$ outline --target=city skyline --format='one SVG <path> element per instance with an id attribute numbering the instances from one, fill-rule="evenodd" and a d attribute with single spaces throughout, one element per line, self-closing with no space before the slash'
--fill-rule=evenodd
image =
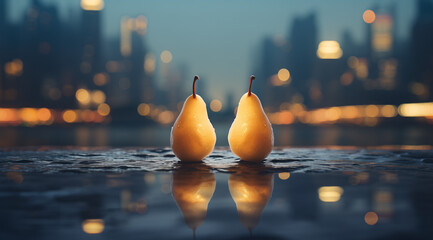
<path id="1" fill-rule="evenodd" d="M 119 2 L 106 0 L 102 14 L 102 33 L 105 39 L 115 37 L 120 34 L 120 18 L 126 15 L 135 17 L 141 14 L 145 16 L 149 22 L 148 32 L 146 36 L 146 44 L 149 50 L 157 56 L 165 49 L 171 50 L 173 57 L 172 65 L 188 65 L 189 72 L 187 75 L 198 74 L 207 80 L 206 86 L 214 91 L 208 91 L 209 99 L 217 98 L 223 100 L 231 94 L 236 100 L 245 92 L 249 74 L 256 72 L 253 65 L 254 61 L 255 51 L 264 37 L 282 36 L 287 39 L 291 26 L 291 22 L 294 18 L 313 12 L 317 12 L 318 34 L 318 40 L 336 40 L 341 42 L 343 31 L 348 30 L 357 43 L 363 40 L 364 32 L 362 17 L 364 11 L 377 5 L 386 7 L 392 3 L 396 5 L 399 24 L 396 34 L 401 40 L 407 40 L 415 12 L 415 1 L 381 1 L 379 5 L 373 1 L 354 2 L 338 1 L 327 2 L 315 1 L 307 3 L 296 1 L 287 3 L 278 1 L 272 4 L 259 1 L 253 6 L 245 6 L 245 2 L 239 2 L 232 4 L 230 9 L 224 9 L 225 2 L 210 3 L 192 2 L 186 6 L 173 2 L 155 3 L 138 1 L 134 4 L 124 6 Z M 79 12 L 79 1 L 73 2 L 62 2 L 47 0 L 42 3 L 54 3 L 59 9 L 61 19 L 75 19 Z M 10 3 L 9 17 L 12 22 L 19 21 L 25 8 L 30 1 L 14 1 Z M 236 30 L 236 24 L 242 24 L 242 29 Z M 157 85 L 161 86 L 161 82 L 157 81 Z M 187 26 L 182 29 L 178 26 Z M 266 79 L 257 79 L 262 82 Z M 262 8 L 265 3 L 267 8 Z M 187 14 L 190 9 L 192 14 Z"/>
<path id="2" fill-rule="evenodd" d="M 195 45 L 194 52 L 202 54 L 196 60 L 207 67 L 196 72 L 193 60 L 178 59 L 178 52 L 171 47 L 158 52 L 149 43 L 151 24 L 145 15 L 124 15 L 120 18 L 118 34 L 112 36 L 104 34 L 106 1 L 82 0 L 78 12 L 72 9 L 73 20 L 62 19 L 58 4 L 40 0 L 33 0 L 19 22 L 9 21 L 6 17 L 11 1 L 3 0 L 0 4 L 0 30 L 8 34 L 0 42 L 0 63 L 4 71 L 0 72 L 0 103 L 2 107 L 19 109 L 4 109 L 4 122 L 15 123 L 23 122 L 37 123 L 36 119 L 45 119 L 40 123 L 67 122 L 114 122 L 147 120 L 165 125 L 171 124 L 191 90 L 191 75 L 200 75 L 201 79 L 197 88 L 198 92 L 209 105 L 209 111 L 221 121 L 233 117 L 238 97 L 246 91 L 248 81 L 237 78 L 220 80 L 224 74 L 234 78 L 243 71 L 241 66 L 235 63 L 237 59 L 222 59 L 212 64 L 204 59 L 209 58 L 217 60 L 219 55 L 242 57 L 236 44 L 236 33 L 227 34 L 225 28 L 214 33 L 225 37 L 225 41 L 205 42 L 206 46 Z M 430 44 L 432 24 L 433 3 L 428 0 L 418 0 L 416 17 L 408 32 L 409 38 L 398 37 L 404 23 L 399 15 L 398 7 L 394 1 L 387 5 L 375 5 L 361 13 L 362 24 L 356 32 L 364 32 L 361 39 L 356 39 L 352 31 L 345 29 L 340 33 L 341 40 L 323 40 L 320 34 L 321 30 L 320 11 L 309 11 L 291 18 L 285 29 L 286 34 L 260 36 L 257 45 L 247 53 L 254 56 L 245 62 L 257 77 L 252 88 L 259 96 L 272 123 L 279 124 L 302 123 L 306 124 L 341 123 L 376 125 L 381 117 L 390 118 L 398 116 L 428 116 L 421 108 L 428 107 L 419 102 L 431 101 L 432 84 L 429 64 L 432 54 Z M 187 41 L 165 37 L 159 39 L 170 46 L 178 44 L 182 51 L 188 50 Z M 415 113 L 397 109 L 404 109 L 405 103 L 415 103 L 419 105 L 409 105 L 409 109 L 421 109 Z M 215 50 L 220 45 L 226 46 L 215 56 L 209 56 L 206 52 Z M 217 79 L 207 72 L 208 68 L 219 69 Z M 201 32 L 192 36 L 192 44 L 202 37 Z M 204 24 L 196 30 L 217 30 Z M 226 69 L 225 64 L 236 70 L 230 71 Z M 163 32 L 171 33 L 167 28 Z M 187 25 L 182 31 L 192 26 Z M 176 26 L 182 23 L 171 23 Z"/>

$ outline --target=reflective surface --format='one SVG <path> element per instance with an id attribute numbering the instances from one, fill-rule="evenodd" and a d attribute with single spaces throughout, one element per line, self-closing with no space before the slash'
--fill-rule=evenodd
<path id="1" fill-rule="evenodd" d="M 250 234 L 253 239 L 428 239 L 433 233 L 433 150 L 376 149 L 369 150 L 353 148 L 339 149 L 276 149 L 265 162 L 258 164 L 244 164 L 225 149 L 217 150 L 201 164 L 179 164 L 168 149 L 68 149 L 34 148 L 17 150 L 4 150 L 0 152 L 0 239 L 193 239 L 195 234 L 197 239 L 250 239 Z"/>

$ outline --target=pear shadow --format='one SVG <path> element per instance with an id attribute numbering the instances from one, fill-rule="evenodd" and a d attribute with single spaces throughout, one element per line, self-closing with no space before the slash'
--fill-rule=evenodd
<path id="1" fill-rule="evenodd" d="M 216 180 L 214 175 L 211 171 L 210 167 L 201 162 L 196 162 L 192 163 L 180 163 L 176 169 L 172 172 L 172 195 L 178 207 L 182 214 L 186 224 L 193 232 L 193 239 L 196 239 L 196 230 L 204 223 L 206 216 L 209 203 L 214 193 L 216 184 Z"/>
<path id="2" fill-rule="evenodd" d="M 274 181 L 273 173 L 269 173 L 269 169 L 261 162 L 249 162 L 241 161 L 238 165 L 230 169 L 232 173 L 230 174 L 228 182 L 229 189 L 231 196 L 235 203 L 238 213 L 239 219 L 242 224 L 249 232 L 250 239 L 252 239 L 252 232 L 259 222 L 263 211 L 272 196 Z"/>

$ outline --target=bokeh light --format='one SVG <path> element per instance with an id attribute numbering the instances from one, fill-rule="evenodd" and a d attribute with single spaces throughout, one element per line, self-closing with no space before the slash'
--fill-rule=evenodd
<path id="1" fill-rule="evenodd" d="M 138 105 L 137 110 L 138 114 L 142 116 L 146 116 L 150 114 L 151 109 L 149 104 L 143 103 L 142 103 Z"/>
<path id="2" fill-rule="evenodd" d="M 35 109 L 31 108 L 24 108 L 20 110 L 20 115 L 23 121 L 28 122 L 36 122 L 38 120 L 37 111 Z"/>
<path id="3" fill-rule="evenodd" d="M 80 104 L 86 105 L 90 103 L 91 99 L 90 94 L 88 90 L 82 88 L 77 90 L 75 95 L 77 100 Z"/>
<path id="4" fill-rule="evenodd" d="M 158 121 L 162 124 L 167 125 L 165 124 L 170 124 L 174 121 L 174 117 L 175 117 L 173 113 L 174 112 L 168 111 L 161 111 L 163 112 L 159 113 L 158 117 Z"/>
<path id="5" fill-rule="evenodd" d="M 285 82 L 289 80 L 290 78 L 290 74 L 289 70 L 285 69 L 287 68 L 283 68 L 278 71 L 278 76 L 279 80 Z"/>
<path id="6" fill-rule="evenodd" d="M 374 212 L 367 212 L 364 217 L 365 222 L 369 225 L 374 225 L 378 222 L 379 218 L 377 214 Z"/>
<path id="7" fill-rule="evenodd" d="M 13 61 L 9 62 L 6 63 L 4 69 L 6 74 L 8 75 L 15 76 L 19 76 L 22 74 L 23 70 L 23 64 L 22 60 L 18 59 L 14 59 Z"/>
<path id="8" fill-rule="evenodd" d="M 367 117 L 377 117 L 379 115 L 379 111 L 380 111 L 378 107 L 375 105 L 367 105 L 365 109 L 365 113 Z"/>
<path id="9" fill-rule="evenodd" d="M 364 22 L 370 24 L 374 22 L 376 18 L 376 15 L 374 11 L 370 10 L 366 10 L 363 14 L 363 18 Z"/>
<path id="10" fill-rule="evenodd" d="M 100 90 L 94 90 L 96 91 L 92 91 L 91 96 L 92 102 L 96 104 L 100 104 L 105 102 L 106 98 L 106 97 L 105 93 Z"/>
<path id="11" fill-rule="evenodd" d="M 342 57 L 343 53 L 342 49 L 340 48 L 340 44 L 336 41 L 323 41 L 321 42 L 320 42 L 317 50 L 317 54 L 318 58 L 323 59 L 338 59 Z"/>
<path id="12" fill-rule="evenodd" d="M 319 197 L 320 200 L 324 202 L 336 202 L 340 200 L 341 196 L 343 193 L 344 192 L 342 188 L 338 186 L 322 186 L 324 187 L 320 187 L 318 191 Z"/>
<path id="13" fill-rule="evenodd" d="M 81 0 L 81 6 L 83 10 L 92 11 L 99 11 L 103 9 L 104 7 L 104 1 L 102 0 Z"/>
<path id="14" fill-rule="evenodd" d="M 217 112 L 221 111 L 222 107 L 222 102 L 220 100 L 216 99 L 215 99 L 213 100 L 212 100 L 210 104 L 210 108 L 213 112 Z"/>
<path id="15" fill-rule="evenodd" d="M 290 178 L 290 173 L 288 172 L 282 172 L 278 174 L 278 177 L 282 180 L 286 180 Z"/>
<path id="16" fill-rule="evenodd" d="M 383 105 L 381 109 L 381 113 L 383 117 L 389 117 L 387 118 L 394 117 L 397 115 L 397 108 L 395 106 L 391 105 Z"/>
<path id="17" fill-rule="evenodd" d="M 50 120 L 51 116 L 51 113 L 49 109 L 45 108 L 40 108 L 42 109 L 37 110 L 37 116 L 39 121 L 46 121 Z"/>
<path id="18" fill-rule="evenodd" d="M 171 62 L 173 57 L 171 52 L 167 50 L 165 50 L 161 53 L 160 58 L 163 63 L 169 63 Z"/>
<path id="19" fill-rule="evenodd" d="M 76 121 L 77 119 L 77 114 L 72 110 L 67 110 L 63 113 L 62 117 L 63 115 L 63 120 L 67 123 L 72 123 Z"/>
<path id="20" fill-rule="evenodd" d="M 353 81 L 354 77 L 352 73 L 350 72 L 346 72 L 340 77 L 340 81 L 342 85 L 346 86 L 350 85 Z"/>
<path id="21" fill-rule="evenodd" d="M 398 109 L 398 113 L 402 116 L 407 117 L 418 117 L 429 116 L 433 116 L 433 102 L 430 102 L 426 103 L 418 103 L 404 104 L 400 105 Z"/>
<path id="22" fill-rule="evenodd" d="M 8 178 L 8 179 L 13 181 L 16 184 L 21 184 L 23 182 L 24 178 L 22 174 L 23 173 L 12 171 L 6 173 L 6 178 Z"/>
<path id="23" fill-rule="evenodd" d="M 108 104 L 104 103 L 103 103 L 99 105 L 97 109 L 98 114 L 100 114 L 102 116 L 107 116 L 110 112 L 110 106 Z"/>
<path id="24" fill-rule="evenodd" d="M 100 219 L 85 219 L 87 220 L 83 221 L 82 226 L 83 231 L 88 234 L 98 234 L 104 231 L 104 221 Z"/>
<path id="25" fill-rule="evenodd" d="M 155 57 L 154 55 L 149 53 L 150 54 L 146 54 L 145 58 L 144 67 L 146 73 L 151 74 L 155 71 L 156 63 Z"/>
<path id="26" fill-rule="evenodd" d="M 99 74 L 95 74 L 93 80 L 94 84 L 98 86 L 103 86 L 107 84 L 108 80 L 108 78 L 109 78 L 107 74 L 103 73 L 97 73 Z"/>

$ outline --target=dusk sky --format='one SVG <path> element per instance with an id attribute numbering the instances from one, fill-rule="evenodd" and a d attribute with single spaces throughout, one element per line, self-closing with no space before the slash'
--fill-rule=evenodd
<path id="1" fill-rule="evenodd" d="M 408 37 L 416 10 L 415 5 L 416 1 L 398 0 L 387 0 L 379 1 L 369 0 L 359 1 L 337 0 L 285 1 L 281 0 L 271 1 L 154 1 L 129 0 L 127 5 L 125 1 L 111 0 L 105 0 L 105 7 L 103 11 L 103 34 L 108 37 L 116 37 L 119 33 L 121 16 L 128 16 L 134 17 L 141 14 L 146 16 L 149 22 L 146 43 L 149 49 L 157 56 L 166 49 L 173 53 L 173 65 L 183 64 L 187 65 L 192 78 L 193 74 L 197 74 L 206 80 L 207 93 L 209 98 L 220 98 L 225 99 L 226 94 L 231 92 L 237 100 L 247 89 L 249 75 L 254 73 L 252 56 L 258 56 L 258 47 L 265 37 L 282 36 L 287 36 L 294 17 L 304 15 L 313 11 L 317 12 L 317 20 L 319 31 L 318 40 L 340 40 L 343 30 L 350 29 L 353 36 L 358 42 L 362 41 L 365 35 L 365 29 L 362 14 L 365 10 L 377 6 L 388 6 L 393 2 L 397 7 L 397 17 L 396 21 L 398 38 L 404 39 Z M 69 20 L 74 16 L 79 16 L 77 13 L 80 7 L 80 0 L 70 1 L 45 0 L 41 2 L 55 3 L 59 8 L 62 19 Z M 19 21 L 30 1 L 26 0 L 9 1 L 9 17 L 14 22 Z M 256 79 L 261 82 L 265 79 Z"/>

